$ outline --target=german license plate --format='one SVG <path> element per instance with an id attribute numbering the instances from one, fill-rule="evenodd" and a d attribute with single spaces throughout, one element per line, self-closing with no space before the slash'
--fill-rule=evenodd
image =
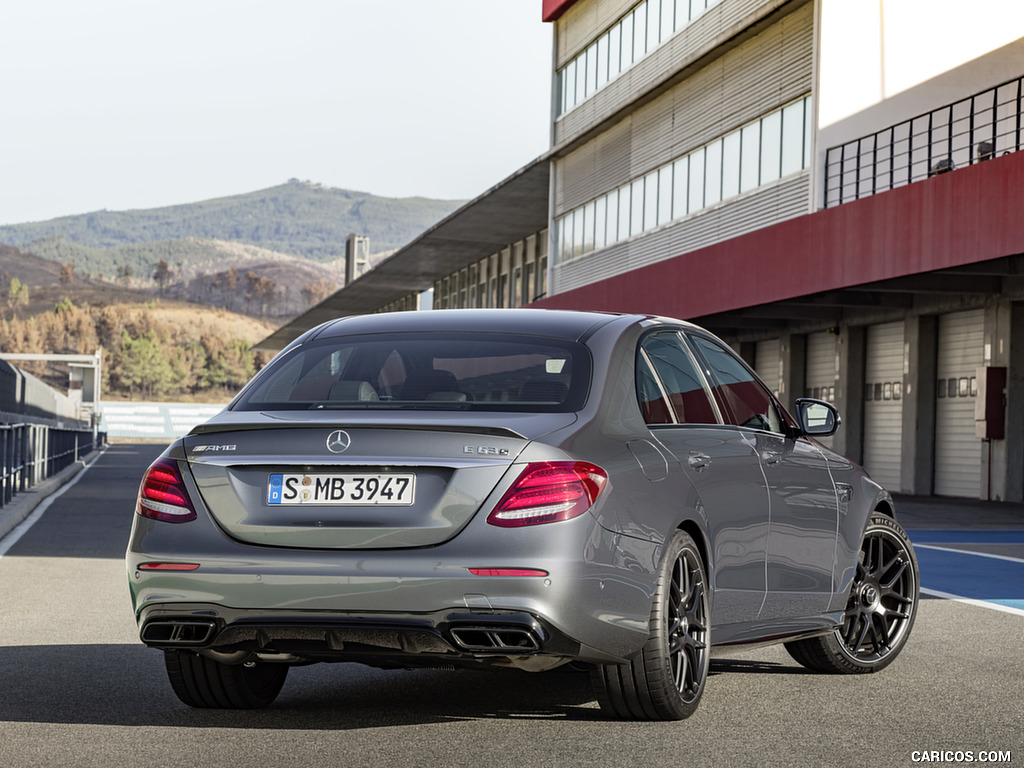
<path id="1" fill-rule="evenodd" d="M 268 485 L 268 504 L 273 505 L 410 505 L 414 503 L 415 474 L 367 474 L 359 473 L 327 474 L 281 474 L 270 474 Z"/>

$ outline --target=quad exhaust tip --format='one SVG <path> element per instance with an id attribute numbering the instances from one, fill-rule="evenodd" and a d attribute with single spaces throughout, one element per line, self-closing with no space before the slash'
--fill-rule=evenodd
<path id="1" fill-rule="evenodd" d="M 540 651 L 540 641 L 532 630 L 520 627 L 484 626 L 458 626 L 450 629 L 450 634 L 461 649 L 476 652 L 527 653 Z"/>
<path id="2" fill-rule="evenodd" d="M 150 645 L 179 647 L 200 646 L 207 644 L 212 638 L 216 628 L 215 622 L 204 620 L 159 620 L 148 622 L 143 628 L 140 635 L 143 642 Z"/>

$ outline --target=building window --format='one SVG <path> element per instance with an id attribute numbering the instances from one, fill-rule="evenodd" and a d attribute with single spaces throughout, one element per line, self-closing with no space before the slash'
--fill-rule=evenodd
<path id="1" fill-rule="evenodd" d="M 704 163 L 706 149 L 702 148 L 690 154 L 689 173 L 688 208 L 689 214 L 704 207 L 705 170 Z"/>
<path id="2" fill-rule="evenodd" d="M 810 100 L 808 96 L 761 117 L 639 178 L 556 218 L 555 263 L 561 263 L 627 239 L 801 171 L 810 165 Z"/>
<path id="3" fill-rule="evenodd" d="M 594 241 L 594 249 L 598 250 L 604 247 L 607 243 L 607 196 L 603 196 L 594 201 L 595 228 Z"/>
<path id="4" fill-rule="evenodd" d="M 710 206 L 722 200 L 722 152 L 723 142 L 719 140 L 707 145 L 705 152 L 705 179 L 704 206 Z"/>
<path id="5" fill-rule="evenodd" d="M 500 298 L 496 306 L 500 308 L 509 308 L 509 296 L 508 294 L 509 278 L 508 274 L 500 274 L 499 292 Z"/>
<path id="6" fill-rule="evenodd" d="M 748 125 L 741 129 L 741 135 L 740 192 L 746 192 L 759 186 L 759 173 L 761 161 L 760 130 L 760 121 Z"/>
<path id="7" fill-rule="evenodd" d="M 633 182 L 631 186 L 631 211 L 629 233 L 632 236 L 640 233 L 645 230 L 643 224 L 644 214 L 644 179 L 642 178 Z"/>
<path id="8" fill-rule="evenodd" d="M 781 135 L 782 113 L 778 111 L 767 116 L 761 120 L 761 155 L 760 184 L 765 184 L 780 178 L 782 136 Z"/>
<path id="9" fill-rule="evenodd" d="M 682 157 L 673 164 L 674 175 L 673 194 L 673 211 L 672 215 L 674 219 L 680 218 L 686 215 L 688 202 L 688 179 L 689 157 Z"/>
<path id="10" fill-rule="evenodd" d="M 658 180 L 659 172 L 655 171 L 644 178 L 644 229 L 650 229 L 657 225 L 658 221 Z"/>
<path id="11" fill-rule="evenodd" d="M 516 267 L 513 272 L 512 285 L 512 292 L 513 292 L 511 304 L 512 307 L 517 307 L 522 306 L 523 302 L 522 291 L 523 291 L 522 280 L 522 267 Z"/>
<path id="12" fill-rule="evenodd" d="M 785 176 L 798 170 L 804 165 L 804 150 L 805 136 L 804 123 L 805 99 L 785 107 L 781 112 L 782 129 L 781 174 Z"/>
<path id="13" fill-rule="evenodd" d="M 672 219 L 673 177 L 673 166 L 669 165 L 662 168 L 659 173 L 658 190 L 658 212 L 657 221 L 658 225 L 666 223 Z"/>
<path id="14" fill-rule="evenodd" d="M 566 64 L 557 74 L 556 80 L 559 88 L 558 115 L 563 115 L 614 80 L 622 73 L 697 19 L 721 0 L 643 0 L 603 33 L 582 52 Z"/>
<path id="15" fill-rule="evenodd" d="M 722 199 L 727 199 L 739 195 L 740 161 L 740 135 L 738 131 L 725 136 L 722 140 Z"/>

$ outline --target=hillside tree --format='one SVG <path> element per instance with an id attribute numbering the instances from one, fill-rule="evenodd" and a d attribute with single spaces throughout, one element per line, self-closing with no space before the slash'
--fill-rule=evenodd
<path id="1" fill-rule="evenodd" d="M 16 309 L 20 306 L 28 305 L 29 299 L 29 291 L 28 286 L 22 283 L 17 277 L 12 277 L 8 289 L 8 305 L 12 308 Z"/>
<path id="2" fill-rule="evenodd" d="M 248 286 L 246 298 L 250 305 L 254 302 L 259 306 L 259 316 L 266 316 L 268 305 L 272 304 L 277 292 L 277 284 L 273 279 L 258 275 L 250 270 L 246 275 Z"/>
<path id="3" fill-rule="evenodd" d="M 323 278 L 319 278 L 316 282 L 307 285 L 302 288 L 302 294 L 309 306 L 317 305 L 337 290 L 337 285 L 332 281 L 328 281 Z"/>
<path id="4" fill-rule="evenodd" d="M 201 338 L 201 342 L 207 354 L 207 375 L 210 386 L 237 389 L 246 383 L 255 372 L 253 354 L 248 343 L 241 339 L 230 337 L 224 334 L 214 334 L 206 333 Z"/>
<path id="5" fill-rule="evenodd" d="M 136 387 L 150 399 L 155 395 L 162 396 L 174 387 L 174 372 L 166 354 L 153 331 L 133 339 L 126 330 L 122 335 L 121 347 L 119 356 L 118 375 L 124 385 L 128 386 L 130 399 L 134 399 Z"/>
<path id="6" fill-rule="evenodd" d="M 167 285 L 173 277 L 173 272 L 166 260 L 161 258 L 155 267 L 152 276 L 159 286 L 160 295 L 163 296 Z"/>

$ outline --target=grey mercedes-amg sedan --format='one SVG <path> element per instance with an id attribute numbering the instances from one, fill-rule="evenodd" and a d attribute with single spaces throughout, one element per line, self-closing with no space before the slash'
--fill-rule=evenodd
<path id="1" fill-rule="evenodd" d="M 695 325 L 659 317 L 526 309 L 405 312 L 341 318 L 309 331 L 270 361 L 220 414 L 169 446 L 142 479 L 127 556 L 127 572 L 142 643 L 163 651 L 171 685 L 182 702 L 195 707 L 265 707 L 277 697 L 291 664 L 349 661 L 381 667 L 508 667 L 540 672 L 568 664 L 590 670 L 598 702 L 613 717 L 664 720 L 692 715 L 704 691 L 712 646 L 781 642 L 801 665 L 824 672 L 869 673 L 890 664 L 907 642 L 918 604 L 918 570 L 911 543 L 894 518 L 893 499 L 860 468 L 817 442 L 838 428 L 839 413 L 827 402 L 799 398 L 791 416 L 730 347 Z"/>

